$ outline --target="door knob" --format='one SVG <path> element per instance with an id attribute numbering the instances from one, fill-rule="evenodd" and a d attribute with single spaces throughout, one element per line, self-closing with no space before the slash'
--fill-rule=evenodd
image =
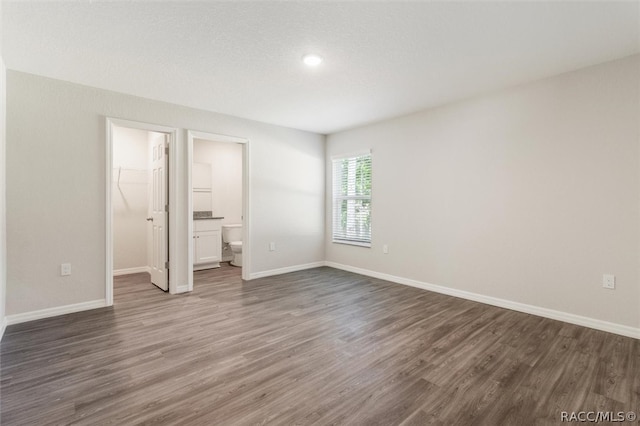
<path id="1" fill-rule="evenodd" d="M 146 221 L 153 221 L 153 218 L 151 217 L 147 218 L 146 217 Z"/>

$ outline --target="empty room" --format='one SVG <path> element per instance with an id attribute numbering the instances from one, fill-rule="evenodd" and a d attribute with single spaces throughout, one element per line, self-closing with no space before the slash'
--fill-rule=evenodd
<path id="1" fill-rule="evenodd" d="M 538 425 L 576 423 L 638 424 L 640 412 L 640 2 L 636 1 L 241 1 L 1 1 L 0 9 L 0 425 Z"/>

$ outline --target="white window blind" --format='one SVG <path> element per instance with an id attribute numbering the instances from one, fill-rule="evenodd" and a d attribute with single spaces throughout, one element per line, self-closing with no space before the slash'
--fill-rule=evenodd
<path id="1" fill-rule="evenodd" d="M 332 159 L 333 171 L 333 242 L 359 245 L 371 247 L 371 173 L 372 165 L 370 153 L 362 153 Z"/>

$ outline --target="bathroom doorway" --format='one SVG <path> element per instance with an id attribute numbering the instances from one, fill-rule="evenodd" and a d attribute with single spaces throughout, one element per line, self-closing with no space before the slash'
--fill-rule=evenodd
<path id="1" fill-rule="evenodd" d="M 248 279 L 250 262 L 249 231 L 249 192 L 248 171 L 249 145 L 246 139 L 231 136 L 188 131 L 189 195 L 190 231 L 192 242 L 189 252 L 189 260 L 192 267 L 189 283 L 189 291 L 193 290 L 193 272 L 207 270 L 207 277 L 215 277 L 215 271 L 230 267 L 241 269 L 242 279 Z"/>

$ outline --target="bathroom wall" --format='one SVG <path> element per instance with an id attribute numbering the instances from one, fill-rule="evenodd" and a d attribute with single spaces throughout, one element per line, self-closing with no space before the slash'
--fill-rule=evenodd
<path id="1" fill-rule="evenodd" d="M 630 335 L 640 333 L 639 221 L 640 119 L 640 54 L 448 105 L 330 135 L 327 144 L 327 157 L 372 148 L 372 248 L 365 248 L 331 243 L 331 192 L 327 192 L 327 261 L 456 291 L 483 296 L 485 300 L 527 305 L 529 311 L 571 315 L 616 325 Z M 614 274 L 617 278 L 615 291 L 602 288 L 602 274 Z M 326 188 L 331 188 L 331 173 L 327 174 Z M 382 253 L 385 243 L 389 248 L 388 254 Z"/>
<path id="2" fill-rule="evenodd" d="M 242 223 L 242 144 L 218 142 L 195 139 L 193 149 L 193 161 L 210 164 L 212 168 L 211 195 L 213 216 L 224 216 L 222 224 L 231 224 Z"/>
<path id="3" fill-rule="evenodd" d="M 150 226 L 146 220 L 148 216 L 149 194 L 149 132 L 143 130 L 115 127 L 113 134 L 113 169 L 112 173 L 113 183 L 112 205 L 113 209 L 113 245 L 114 249 L 113 264 L 115 274 L 130 272 L 139 272 L 147 267 L 148 263 L 147 248 L 147 233 Z"/>

